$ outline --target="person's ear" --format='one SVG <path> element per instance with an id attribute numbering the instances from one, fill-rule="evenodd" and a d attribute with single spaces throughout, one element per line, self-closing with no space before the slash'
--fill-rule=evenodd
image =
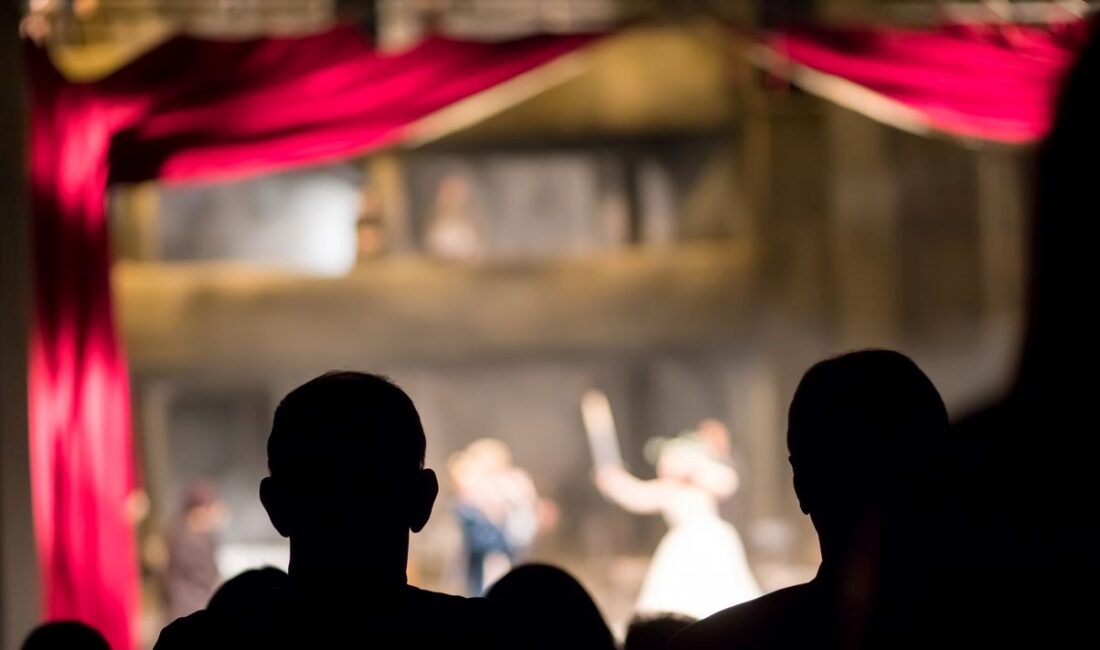
<path id="1" fill-rule="evenodd" d="M 285 486 L 274 478 L 270 476 L 262 479 L 260 486 L 260 501 L 267 512 L 271 522 L 279 534 L 283 537 L 290 537 L 293 528 L 291 523 L 293 519 L 291 502 L 286 493 Z"/>
<path id="2" fill-rule="evenodd" d="M 414 533 L 420 532 L 426 525 L 430 517 L 432 509 L 439 492 L 439 486 L 436 474 L 431 469 L 422 469 L 418 474 L 415 481 L 412 496 L 409 528 Z"/>
<path id="3" fill-rule="evenodd" d="M 795 494 L 799 504 L 800 509 L 803 514 L 809 515 L 812 511 L 810 500 L 810 496 L 805 485 L 804 473 L 796 470 L 793 457 L 789 457 L 789 461 L 792 467 L 793 475 L 793 483 Z"/>

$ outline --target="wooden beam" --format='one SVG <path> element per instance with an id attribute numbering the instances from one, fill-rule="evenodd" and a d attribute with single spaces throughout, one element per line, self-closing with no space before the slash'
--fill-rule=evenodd
<path id="1" fill-rule="evenodd" d="M 828 167 L 829 185 L 828 217 L 833 310 L 838 341 L 844 347 L 895 346 L 902 329 L 901 261 L 902 257 L 901 225 L 898 204 L 898 179 L 891 155 L 889 129 L 859 114 L 834 106 L 826 108 L 830 158 Z"/>
<path id="2" fill-rule="evenodd" d="M 538 264 L 526 263 L 462 266 L 416 257 L 389 258 L 363 266 L 344 278 L 321 278 L 219 265 L 119 265 L 114 274 L 120 314 L 135 373 L 235 372 L 254 374 L 281 368 L 319 369 L 409 361 L 446 362 L 529 355 L 632 353 L 658 348 L 689 348 L 737 341 L 737 335 L 752 319 L 752 251 L 743 243 L 708 243 Z"/>

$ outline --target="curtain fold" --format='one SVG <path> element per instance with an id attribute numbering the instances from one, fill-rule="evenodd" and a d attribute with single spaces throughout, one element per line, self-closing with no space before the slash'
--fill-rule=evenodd
<path id="1" fill-rule="evenodd" d="M 845 28 L 808 27 L 775 32 L 765 38 L 768 68 L 814 93 L 888 123 L 895 114 L 899 122 L 916 126 L 916 130 L 937 131 L 956 136 L 1016 144 L 1038 141 L 1051 126 L 1053 105 L 1065 72 L 1086 41 L 1090 30 L 1088 20 L 1043 26 L 1004 24 L 955 24 L 925 29 L 881 27 Z M 893 104 L 895 111 L 883 106 L 883 100 Z M 851 92 L 853 85 L 863 92 Z"/>
<path id="2" fill-rule="evenodd" d="M 137 647 L 139 590 L 134 528 L 126 506 L 135 486 L 127 364 L 112 310 L 109 239 L 106 221 L 107 184 L 155 179 L 172 182 L 235 178 L 350 157 L 399 143 L 416 122 L 462 100 L 513 81 L 582 47 L 595 36 L 539 36 L 506 42 L 486 43 L 430 38 L 401 53 L 379 53 L 355 30 L 343 27 L 308 37 L 216 42 L 184 37 L 173 38 L 103 80 L 82 84 L 68 82 L 54 69 L 44 51 L 31 47 L 26 55 L 32 94 L 29 144 L 34 250 L 34 313 L 29 364 L 30 441 L 33 509 L 47 618 L 83 620 L 99 629 L 117 650 Z"/>

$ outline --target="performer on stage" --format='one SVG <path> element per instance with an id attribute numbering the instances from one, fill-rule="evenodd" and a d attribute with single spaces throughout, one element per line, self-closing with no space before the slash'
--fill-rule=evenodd
<path id="1" fill-rule="evenodd" d="M 167 533 L 167 562 L 165 578 L 165 595 L 169 621 L 188 615 L 204 607 L 220 582 L 220 578 L 216 559 L 218 542 L 217 532 L 225 522 L 226 509 L 213 486 L 205 481 L 194 481 L 187 489 L 182 510 L 170 526 Z"/>
<path id="2" fill-rule="evenodd" d="M 484 255 L 483 228 L 483 221 L 471 198 L 471 190 L 468 183 L 461 175 L 453 174 L 446 177 L 439 186 L 435 208 L 426 226 L 425 245 L 428 252 L 440 258 L 463 262 L 477 261 Z"/>
<path id="3" fill-rule="evenodd" d="M 633 476 L 619 463 L 606 463 L 597 467 L 596 484 L 605 496 L 629 511 L 640 514 L 662 513 L 670 529 L 657 548 L 636 605 L 636 611 L 643 614 L 665 612 L 683 614 L 700 619 L 726 608 L 760 596 L 761 591 L 750 569 L 739 533 L 718 514 L 718 502 L 731 496 L 738 489 L 739 479 L 728 460 L 729 437 L 725 427 L 715 420 L 706 420 L 695 429 L 670 438 L 656 439 L 647 444 L 647 456 L 656 463 L 657 479 L 644 481 Z"/>
<path id="4" fill-rule="evenodd" d="M 549 524 L 549 505 L 539 498 L 529 474 L 513 464 L 511 451 L 502 441 L 482 438 L 451 457 L 448 466 L 455 487 L 457 499 L 456 514 L 461 525 L 466 562 L 467 589 L 470 595 L 479 596 L 491 584 L 525 556 L 540 529 Z"/>

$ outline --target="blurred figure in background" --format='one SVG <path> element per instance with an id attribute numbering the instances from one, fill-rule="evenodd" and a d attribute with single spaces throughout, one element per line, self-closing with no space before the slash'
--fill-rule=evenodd
<path id="1" fill-rule="evenodd" d="M 386 219 L 381 201 L 377 193 L 365 185 L 361 196 L 360 211 L 356 224 L 357 256 L 357 262 L 362 263 L 382 257 L 388 252 L 390 245 L 386 228 Z"/>
<path id="2" fill-rule="evenodd" d="M 553 505 L 539 498 L 533 482 L 527 472 L 513 464 L 512 453 L 505 443 L 494 439 L 480 439 L 453 455 L 447 464 L 455 488 L 457 503 L 455 510 L 462 532 L 468 594 L 476 596 L 482 593 L 486 584 L 492 583 L 525 557 L 540 530 L 553 525 Z"/>
<path id="3" fill-rule="evenodd" d="M 714 420 L 706 420 L 694 431 L 685 432 L 671 438 L 657 438 L 647 444 L 647 456 L 656 463 L 657 479 L 639 480 L 619 465 L 609 464 L 597 469 L 596 484 L 606 497 L 631 512 L 639 514 L 662 513 L 670 528 L 656 550 L 635 609 L 642 614 L 677 613 L 701 619 L 727 607 L 758 597 L 761 590 L 752 574 L 739 533 L 717 513 L 719 500 L 730 498 L 739 487 L 739 477 L 728 463 L 729 435 L 724 426 Z"/>
<path id="4" fill-rule="evenodd" d="M 165 593 L 168 621 L 185 616 L 205 607 L 220 581 L 216 558 L 218 542 L 217 533 L 225 518 L 225 508 L 212 484 L 200 480 L 192 483 L 187 489 L 181 511 L 169 527 L 166 537 L 168 557 L 165 578 Z"/>
<path id="5" fill-rule="evenodd" d="M 470 189 L 467 181 L 457 174 L 451 174 L 443 179 L 439 186 L 434 210 L 426 228 L 424 240 L 428 253 L 444 259 L 463 261 L 474 261 L 482 255 L 483 249 L 481 221 L 474 209 L 470 196 Z"/>

